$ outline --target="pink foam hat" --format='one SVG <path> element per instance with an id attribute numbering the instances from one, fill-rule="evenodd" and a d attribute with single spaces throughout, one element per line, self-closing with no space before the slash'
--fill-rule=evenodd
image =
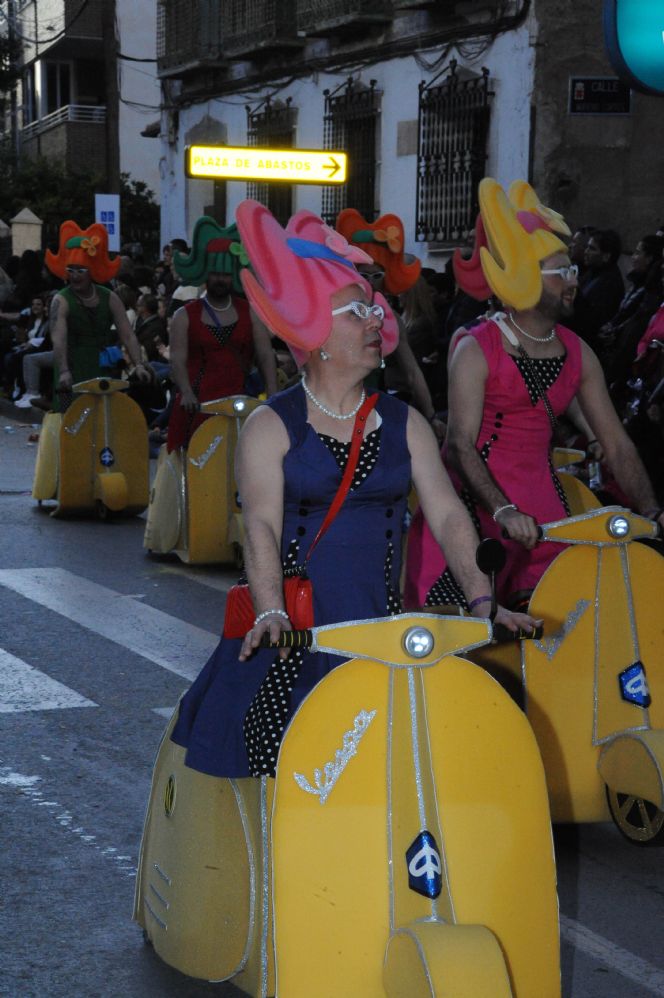
<path id="1" fill-rule="evenodd" d="M 372 288 L 355 267 L 356 263 L 373 263 L 372 259 L 362 250 L 349 244 L 346 239 L 310 211 L 304 210 L 294 214 L 284 230 L 266 207 L 253 200 L 245 200 L 237 207 L 236 220 L 243 246 L 249 258 L 252 270 L 246 269 L 241 272 L 242 284 L 253 309 L 270 330 L 287 342 L 298 364 L 304 363 L 309 353 L 325 344 L 332 330 L 331 294 L 351 284 L 359 285 L 371 300 Z M 386 311 L 381 332 L 383 356 L 393 351 L 398 343 L 398 327 L 396 318 L 384 297 L 377 293 L 372 300 Z"/>

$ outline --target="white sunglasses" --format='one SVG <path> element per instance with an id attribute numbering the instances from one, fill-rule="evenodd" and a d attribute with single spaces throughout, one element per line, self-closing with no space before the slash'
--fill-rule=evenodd
<path id="1" fill-rule="evenodd" d="M 569 266 L 563 266 L 553 269 L 542 269 L 541 273 L 545 275 L 559 275 L 564 281 L 569 281 L 578 277 L 579 270 L 578 265 L 574 264 Z"/>
<path id="2" fill-rule="evenodd" d="M 332 310 L 332 316 L 350 311 L 360 319 L 365 320 L 373 316 L 380 321 L 384 320 L 385 311 L 382 306 L 375 304 L 367 304 L 358 300 L 354 300 L 344 306 Z"/>

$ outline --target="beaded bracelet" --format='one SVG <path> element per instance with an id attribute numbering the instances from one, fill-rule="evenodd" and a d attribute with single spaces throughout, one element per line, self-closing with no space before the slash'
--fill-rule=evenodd
<path id="1" fill-rule="evenodd" d="M 290 620 L 288 614 L 285 610 L 276 608 L 264 611 L 258 615 L 256 617 L 254 621 L 254 627 L 268 617 L 276 614 L 286 620 Z"/>
<path id="2" fill-rule="evenodd" d="M 514 503 L 510 503 L 502 506 L 495 510 L 492 515 L 494 522 L 498 522 L 496 517 L 502 512 L 510 509 L 518 511 L 518 508 Z"/>
<path id="3" fill-rule="evenodd" d="M 485 602 L 491 602 L 493 598 L 489 595 L 479 597 L 471 601 L 468 605 L 469 612 L 471 611 L 477 606 Z"/>

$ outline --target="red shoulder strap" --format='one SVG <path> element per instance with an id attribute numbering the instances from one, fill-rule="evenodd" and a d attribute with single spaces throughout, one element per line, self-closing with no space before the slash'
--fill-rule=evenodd
<path id="1" fill-rule="evenodd" d="M 378 401 L 378 392 L 366 398 L 356 416 L 352 434 L 350 451 L 340 486 L 324 519 L 306 555 L 305 563 L 309 560 L 315 547 L 331 524 L 342 506 L 352 483 L 358 460 L 360 449 L 363 441 L 366 422 L 370 413 Z"/>

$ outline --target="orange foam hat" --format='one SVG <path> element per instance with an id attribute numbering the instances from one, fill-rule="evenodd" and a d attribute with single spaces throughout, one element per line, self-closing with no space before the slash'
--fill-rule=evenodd
<path id="1" fill-rule="evenodd" d="M 48 249 L 45 254 L 45 263 L 49 270 L 62 280 L 66 280 L 66 266 L 78 266 L 88 268 L 92 279 L 95 283 L 104 284 L 116 276 L 121 266 L 120 256 L 111 259 L 108 254 L 108 231 L 102 223 L 94 223 L 84 230 L 73 220 L 67 220 L 60 225 L 58 254 L 54 254 Z"/>
<path id="2" fill-rule="evenodd" d="M 337 217 L 336 230 L 352 244 L 358 246 L 371 256 L 372 260 L 385 270 L 384 288 L 389 293 L 395 295 L 405 292 L 415 284 L 421 272 L 421 261 L 416 258 L 407 263 L 404 257 L 404 230 L 402 221 L 397 215 L 390 213 L 382 215 L 373 223 L 368 223 L 356 209 L 348 208 L 341 211 Z"/>

